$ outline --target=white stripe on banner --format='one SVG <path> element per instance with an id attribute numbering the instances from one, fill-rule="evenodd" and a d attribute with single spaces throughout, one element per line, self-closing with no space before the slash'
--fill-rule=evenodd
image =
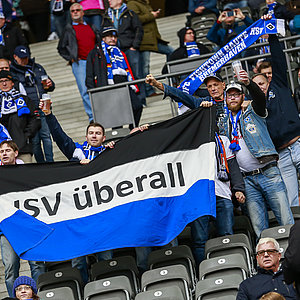
<path id="1" fill-rule="evenodd" d="M 179 196 L 184 194 L 198 181 L 203 179 L 214 180 L 215 163 L 214 152 L 215 144 L 213 142 L 201 145 L 198 149 L 167 153 L 118 166 L 97 174 L 84 178 L 67 182 L 59 183 L 46 186 L 23 192 L 12 192 L 1 196 L 1 205 L 7 209 L 0 211 L 0 222 L 15 213 L 18 208 L 41 221 L 48 224 L 90 216 L 128 203 L 150 198 L 169 197 Z"/>

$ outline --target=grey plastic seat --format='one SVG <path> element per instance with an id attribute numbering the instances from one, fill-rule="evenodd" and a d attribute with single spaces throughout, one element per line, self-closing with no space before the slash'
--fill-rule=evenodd
<path id="1" fill-rule="evenodd" d="M 136 295 L 135 300 L 156 300 L 154 299 L 163 300 L 183 300 L 185 299 L 180 288 L 177 286 L 169 286 L 163 288 L 142 292 Z"/>
<path id="2" fill-rule="evenodd" d="M 209 300 L 222 299 L 235 300 L 238 292 L 239 286 L 242 280 L 241 280 L 240 276 L 234 274 L 232 275 L 227 275 L 221 276 L 217 278 L 213 278 L 201 280 L 197 283 L 196 288 L 196 300 Z"/>
<path id="3" fill-rule="evenodd" d="M 141 280 L 142 291 L 156 290 L 162 288 L 170 286 L 176 286 L 180 288 L 184 296 L 184 300 L 188 300 L 192 299 L 191 297 L 191 290 L 190 288 L 191 284 L 191 280 L 186 268 L 182 265 L 170 265 L 172 266 L 167 266 L 150 270 L 143 273 Z"/>
<path id="4" fill-rule="evenodd" d="M 69 287 L 59 287 L 61 288 L 56 288 L 49 290 L 42 291 L 38 292 L 38 297 L 39 295 L 40 299 L 47 300 L 75 300 L 73 292 L 71 288 Z"/>
<path id="5" fill-rule="evenodd" d="M 270 228 L 263 230 L 261 234 L 261 238 L 271 237 L 272 238 L 276 239 L 280 246 L 280 251 L 283 260 L 286 249 L 288 245 L 288 240 L 290 232 L 290 228 L 294 225 L 284 225 L 282 226 L 278 226 Z"/>
<path id="6" fill-rule="evenodd" d="M 251 245 L 247 236 L 241 233 L 242 234 L 237 234 L 220 237 L 215 238 L 207 241 L 205 247 L 205 252 L 206 258 L 211 258 L 218 257 L 231 254 L 240 253 L 244 257 L 247 262 L 248 268 L 252 274 L 254 269 L 252 259 L 253 251 Z"/>
<path id="7" fill-rule="evenodd" d="M 207 259 L 201 262 L 199 268 L 199 279 L 204 280 L 202 279 L 216 278 L 220 276 L 237 274 L 235 275 L 240 276 L 241 280 L 244 280 L 250 276 L 250 271 L 248 268 L 247 262 L 242 254 L 237 253 L 235 254 L 225 255 L 223 256 Z"/>
<path id="8" fill-rule="evenodd" d="M 121 256 L 116 258 L 109 260 L 100 261 L 92 265 L 91 270 L 91 280 L 95 281 L 96 280 L 103 279 L 108 277 L 119 276 L 127 276 L 132 286 L 132 288 L 137 294 L 140 290 L 140 286 L 138 278 L 139 278 L 139 272 L 135 260 L 132 256 Z"/>
<path id="9" fill-rule="evenodd" d="M 121 300 L 128 300 L 133 299 L 135 294 L 132 288 L 131 284 L 129 280 L 126 276 L 117 276 L 111 277 L 90 282 L 85 286 L 84 291 L 84 300 L 102 300 L 113 299 L 115 298 Z"/>
<path id="10" fill-rule="evenodd" d="M 53 290 L 51 289 L 62 287 L 69 287 L 73 291 L 74 299 L 77 300 L 81 300 L 82 296 L 82 291 L 83 283 L 82 278 L 80 272 L 77 268 L 71 268 L 63 268 L 44 273 L 39 276 L 37 284 L 38 286 L 38 291 Z"/>
<path id="11" fill-rule="evenodd" d="M 195 261 L 191 250 L 188 246 L 184 245 L 180 245 L 180 246 L 157 250 L 150 253 L 148 259 L 149 269 L 153 269 L 161 267 L 173 265 L 177 265 L 181 264 L 181 265 L 185 266 L 186 270 L 187 270 L 190 277 L 191 284 L 190 289 L 194 290 L 196 282 L 195 269 Z"/>

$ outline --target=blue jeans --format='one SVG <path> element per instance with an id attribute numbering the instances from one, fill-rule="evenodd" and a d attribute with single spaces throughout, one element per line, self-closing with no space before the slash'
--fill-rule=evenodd
<path id="1" fill-rule="evenodd" d="M 15 280 L 19 277 L 20 259 L 13 249 L 9 242 L 3 234 L 0 238 L 1 240 L 1 247 L 2 261 L 4 265 L 5 271 L 5 282 L 9 296 L 13 298 L 13 285 Z M 32 278 L 36 281 L 41 274 L 45 273 L 46 269 L 45 264 L 42 262 L 28 261 L 31 270 L 31 274 Z"/>
<path id="2" fill-rule="evenodd" d="M 154 247 L 136 247 L 135 249 L 136 255 L 136 259 L 138 268 L 141 273 L 141 274 L 146 271 L 148 270 L 148 257 L 150 253 L 154 250 Z M 169 243 L 161 248 L 175 247 L 179 245 L 178 244 L 177 238 L 175 238 Z"/>
<path id="3" fill-rule="evenodd" d="M 298 196 L 299 190 L 297 172 L 300 173 L 300 139 L 299 139 L 288 147 L 284 149 L 279 151 L 279 157 L 278 166 L 280 170 L 282 177 L 287 189 L 287 193 L 290 206 L 299 206 L 299 200 Z"/>
<path id="4" fill-rule="evenodd" d="M 142 51 L 141 54 L 141 73 L 143 78 L 145 78 L 150 72 L 150 51 Z M 158 53 L 165 54 L 167 58 L 167 62 L 168 60 L 170 55 L 174 50 L 171 46 L 160 43 L 158 43 Z M 154 88 L 148 84 L 146 84 L 146 96 L 148 96 L 154 93 Z"/>
<path id="5" fill-rule="evenodd" d="M 83 101 L 83 103 L 86 113 L 88 116 L 90 121 L 93 120 L 91 105 L 88 93 L 87 92 L 87 88 L 85 83 L 86 77 L 86 60 L 80 60 L 77 62 L 72 63 L 72 70 L 75 77 L 78 88 Z"/>
<path id="6" fill-rule="evenodd" d="M 261 232 L 265 229 L 269 227 L 266 205 L 270 207 L 280 225 L 294 224 L 293 216 L 289 204 L 285 185 L 283 181 L 278 167 L 274 166 L 257 175 L 247 176 L 244 179 L 245 183 L 246 205 L 253 227 L 257 237 L 260 237 Z"/>
<path id="7" fill-rule="evenodd" d="M 209 237 L 209 228 L 210 216 L 202 216 L 197 219 L 191 223 L 191 232 L 194 246 L 193 251 L 197 266 L 204 260 L 205 256 L 205 244 Z M 216 199 L 216 217 L 215 221 L 217 230 L 219 236 L 232 235 L 233 233 L 234 216 L 233 211 L 233 205 L 231 200 L 217 196 Z"/>
<path id="8" fill-rule="evenodd" d="M 37 163 L 53 162 L 53 150 L 51 137 L 49 128 L 46 121 L 45 116 L 42 112 L 40 112 L 41 116 L 41 128 L 32 139 L 33 153 Z M 43 153 L 41 145 L 41 141 L 43 143 L 43 147 L 44 153 Z"/>
<path id="9" fill-rule="evenodd" d="M 84 283 L 87 283 L 89 278 L 88 272 L 88 268 L 87 263 L 86 256 L 82 256 L 77 258 L 72 259 L 72 267 L 76 267 L 80 271 L 82 279 L 83 279 Z M 113 251 L 111 250 L 107 250 L 105 251 L 99 252 L 95 254 L 97 258 L 98 261 L 107 260 L 112 259 L 113 253 Z"/>
<path id="10" fill-rule="evenodd" d="M 101 33 L 102 31 L 102 15 L 98 14 L 99 15 L 84 15 L 84 21 L 88 23 L 90 25 L 94 25 Z"/>
<path id="11" fill-rule="evenodd" d="M 143 78 L 143 75 L 140 68 L 141 60 L 141 55 L 140 51 L 136 50 L 131 50 L 129 49 L 125 51 L 125 52 L 135 79 L 139 79 Z M 145 85 L 145 83 L 142 83 L 138 85 L 138 86 L 140 90 L 140 94 L 138 96 L 142 104 L 146 104 Z"/>
<path id="12" fill-rule="evenodd" d="M 231 9 L 231 10 L 236 8 L 240 8 L 247 7 L 248 5 L 248 4 L 247 0 L 242 0 L 237 2 L 231 3 L 227 3 L 229 4 L 224 5 L 223 10 L 227 9 Z"/>

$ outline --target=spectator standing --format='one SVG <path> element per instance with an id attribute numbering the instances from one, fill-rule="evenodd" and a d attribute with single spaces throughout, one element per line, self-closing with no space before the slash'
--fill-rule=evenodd
<path id="1" fill-rule="evenodd" d="M 256 257 L 258 265 L 258 273 L 255 275 L 243 281 L 240 285 L 238 294 L 236 300 L 253 300 L 260 299 L 260 297 L 269 292 L 274 291 L 280 294 L 288 300 L 297 300 L 296 292 L 292 284 L 286 284 L 283 276 L 283 272 L 280 263 L 281 254 L 279 250 L 280 248 L 278 243 L 275 239 L 271 238 L 261 238 L 256 247 Z"/>
<path id="2" fill-rule="evenodd" d="M 39 102 L 42 97 L 42 94 L 53 91 L 55 88 L 54 82 L 48 77 L 44 83 L 42 83 L 42 76 L 48 76 L 45 70 L 41 65 L 36 63 L 34 58 L 30 58 L 30 53 L 28 48 L 24 46 L 18 46 L 14 52 L 14 60 L 11 65 L 11 73 L 18 81 L 22 83 L 26 91 L 27 95 L 34 103 L 37 110 L 39 106 Z M 40 109 L 39 113 L 41 118 L 41 128 L 32 139 L 33 151 L 35 158 L 38 163 L 53 162 L 53 158 L 52 141 L 50 135 L 49 129 L 45 120 L 44 114 Z M 42 151 L 41 142 L 43 143 L 43 149 Z"/>
<path id="3" fill-rule="evenodd" d="M 156 19 L 160 15 L 160 10 L 154 11 L 150 5 L 148 0 L 128 0 L 127 4 L 128 8 L 134 11 L 138 15 L 141 22 L 143 26 L 144 31 L 144 35 L 140 46 L 140 50 L 142 54 L 141 67 L 141 71 L 142 77 L 146 77 L 146 75 L 150 73 L 150 51 L 158 52 L 167 56 L 167 60 L 170 55 L 173 51 L 172 47 L 168 45 L 168 42 L 162 40 L 161 36 L 158 30 Z M 146 96 L 155 96 L 156 94 L 154 90 L 150 85 L 146 85 Z"/>
<path id="4" fill-rule="evenodd" d="M 245 16 L 239 8 L 227 11 L 223 11 L 219 16 L 217 20 L 211 28 L 207 34 L 207 39 L 215 43 L 220 47 L 222 47 L 227 44 L 227 43 L 238 35 L 248 27 L 254 23 L 248 16 Z M 239 25 L 239 23 L 236 19 L 243 21 L 244 25 Z"/>
<path id="5" fill-rule="evenodd" d="M 102 42 L 94 48 L 88 55 L 86 69 L 87 74 L 86 77 L 86 86 L 89 88 L 93 88 L 107 85 L 117 83 L 131 81 L 133 80 L 132 73 L 125 54 L 121 52 L 117 46 L 117 30 L 113 27 L 104 27 L 102 34 Z M 137 86 L 131 85 L 129 89 L 133 112 L 136 125 L 138 125 L 141 117 L 143 107 L 141 102 L 137 95 Z"/>
<path id="6" fill-rule="evenodd" d="M 266 0 L 265 2 L 267 6 L 267 8 L 263 11 L 263 15 L 269 14 L 270 15 L 274 18 L 281 19 L 285 19 L 286 21 L 290 21 L 294 18 L 295 14 L 291 11 L 290 11 L 283 5 L 274 0 Z"/>
<path id="7" fill-rule="evenodd" d="M 253 79 L 265 94 L 267 98 L 267 104 L 268 114 L 266 119 L 270 135 L 279 155 L 278 165 L 287 189 L 290 206 L 299 206 L 298 189 L 298 183 L 297 172 L 300 173 L 300 121 L 297 109 L 292 96 L 287 76 L 287 66 L 286 59 L 278 39 L 276 35 L 269 35 L 268 39 L 270 47 L 272 62 L 272 77 L 269 83 L 262 74 L 257 74 Z"/>
<path id="8" fill-rule="evenodd" d="M 34 104 L 32 100 L 25 96 L 20 94 L 18 90 L 14 89 L 14 83 L 10 72 L 3 70 L 0 73 L 0 96 L 1 100 L 0 104 L 1 108 L 1 114 L 0 121 L 7 129 L 12 138 L 18 146 L 18 155 L 27 163 L 32 163 L 32 140 L 40 128 L 40 120 Z"/>
<path id="9" fill-rule="evenodd" d="M 94 47 L 97 42 L 100 42 L 100 32 L 93 26 L 88 25 L 83 19 L 84 13 L 81 5 L 77 3 L 71 4 L 70 11 L 72 20 L 72 24 L 67 24 L 57 47 L 59 54 L 66 60 L 67 60 L 72 67 L 72 71 L 75 77 L 80 94 L 82 98 L 84 107 L 90 121 L 93 120 L 91 105 L 85 82 L 86 78 L 86 60 L 89 53 Z"/>
<path id="10" fill-rule="evenodd" d="M 8 293 L 10 297 L 16 297 L 14 282 L 19 277 L 20 259 L 18 255 L 17 255 L 7 239 L 0 230 L 1 249 L 2 261 L 4 265 L 5 271 L 5 282 Z M 17 158 L 18 156 L 18 148 L 16 144 L 12 141 L 3 141 L 0 145 L 0 159 L 2 165 L 9 165 L 22 164 L 23 162 Z M 46 271 L 46 269 L 44 262 L 28 261 L 31 270 L 31 274 L 35 281 L 39 276 Z"/>
<path id="11" fill-rule="evenodd" d="M 40 299 L 37 295 L 37 289 L 36 282 L 31 278 L 27 276 L 20 276 L 15 280 L 13 290 L 14 296 L 19 300 L 29 299 L 36 300 Z"/>
<path id="12" fill-rule="evenodd" d="M 294 100 L 296 104 L 299 115 L 300 117 L 300 87 L 299 85 L 295 88 L 294 93 Z M 300 68 L 298 65 L 297 71 L 298 79 L 298 84 L 300 81 L 299 81 L 300 79 Z"/>
<path id="13" fill-rule="evenodd" d="M 13 58 L 14 50 L 18 45 L 28 46 L 27 40 L 26 39 L 20 28 L 10 23 L 7 23 L 4 15 L 1 11 L 0 14 L 0 56 L 1 58 L 5 58 L 13 62 Z"/>

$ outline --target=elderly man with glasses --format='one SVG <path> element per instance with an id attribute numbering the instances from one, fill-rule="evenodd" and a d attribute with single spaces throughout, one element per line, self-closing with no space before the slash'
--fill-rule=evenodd
<path id="1" fill-rule="evenodd" d="M 275 239 L 271 238 L 261 238 L 256 247 L 256 255 L 258 266 L 258 271 L 256 275 L 243 281 L 240 285 L 238 294 L 236 300 L 256 299 L 260 299 L 261 296 L 269 292 L 274 291 L 280 294 L 286 298 L 284 299 L 297 299 L 296 292 L 292 284 L 288 285 L 285 283 L 280 263 L 281 255 L 280 251 L 280 247 L 278 243 Z"/>

